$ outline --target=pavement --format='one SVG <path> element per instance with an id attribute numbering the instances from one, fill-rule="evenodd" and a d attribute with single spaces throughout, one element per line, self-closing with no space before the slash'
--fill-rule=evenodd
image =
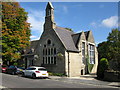
<path id="1" fill-rule="evenodd" d="M 66 77 L 52 76 L 48 77 L 53 80 L 61 81 L 71 83 L 77 83 L 89 85 L 94 85 L 98 86 L 98 85 L 102 86 L 106 86 L 110 87 L 108 86 L 116 87 L 120 88 L 120 82 L 112 82 L 97 80 L 96 77 L 98 76 L 94 75 L 82 75 L 84 76 L 76 77 Z"/>

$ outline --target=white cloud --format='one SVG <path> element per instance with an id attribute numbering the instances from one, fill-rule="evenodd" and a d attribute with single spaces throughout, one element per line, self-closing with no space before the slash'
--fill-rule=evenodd
<path id="1" fill-rule="evenodd" d="M 31 10 L 30 11 L 28 14 L 28 20 L 27 20 L 31 25 L 31 31 L 32 37 L 31 35 L 31 40 L 35 39 L 39 39 L 37 38 L 41 36 L 35 36 L 34 34 L 38 33 L 37 34 L 37 35 L 41 35 L 41 34 L 43 31 L 44 17 L 44 12 L 43 11 Z"/>
<path id="2" fill-rule="evenodd" d="M 39 38 L 41 37 L 37 36 L 32 35 L 31 37 L 30 35 L 30 39 L 33 40 L 39 40 Z"/>
<path id="3" fill-rule="evenodd" d="M 118 27 L 118 16 L 112 16 L 103 20 L 102 21 L 102 25 L 109 28 Z"/>

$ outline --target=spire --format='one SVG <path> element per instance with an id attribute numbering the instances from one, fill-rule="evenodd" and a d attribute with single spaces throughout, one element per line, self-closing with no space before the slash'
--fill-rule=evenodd
<path id="1" fill-rule="evenodd" d="M 54 8 L 51 2 L 48 2 L 46 8 L 46 14 L 45 19 L 44 30 L 47 30 L 54 29 L 56 25 L 55 26 L 54 17 Z"/>
<path id="2" fill-rule="evenodd" d="M 46 9 L 48 8 L 53 9 L 54 9 L 54 8 L 51 2 L 48 2 Z"/>

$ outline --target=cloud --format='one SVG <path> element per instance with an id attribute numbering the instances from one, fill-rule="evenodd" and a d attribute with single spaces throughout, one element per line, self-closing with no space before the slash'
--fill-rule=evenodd
<path id="1" fill-rule="evenodd" d="M 112 16 L 103 20 L 102 21 L 102 25 L 109 28 L 118 27 L 118 16 Z"/>
<path id="2" fill-rule="evenodd" d="M 31 31 L 32 37 L 31 35 L 31 40 L 36 39 L 38 39 L 39 36 L 40 38 L 39 34 L 40 36 L 43 31 L 44 17 L 44 11 L 33 10 L 29 10 L 31 11 L 28 13 L 28 20 L 27 20 L 31 25 Z M 36 34 L 37 32 L 38 36 L 33 35 Z"/>
<path id="3" fill-rule="evenodd" d="M 39 40 L 39 38 L 41 37 L 37 36 L 32 35 L 31 37 L 30 35 L 30 39 L 33 40 Z"/>

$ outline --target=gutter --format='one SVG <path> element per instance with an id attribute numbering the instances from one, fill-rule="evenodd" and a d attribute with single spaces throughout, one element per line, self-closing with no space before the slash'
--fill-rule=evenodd
<path id="1" fill-rule="evenodd" d="M 68 56 L 68 77 L 70 77 L 70 66 L 69 63 L 70 65 L 69 53 L 67 50 Z"/>

